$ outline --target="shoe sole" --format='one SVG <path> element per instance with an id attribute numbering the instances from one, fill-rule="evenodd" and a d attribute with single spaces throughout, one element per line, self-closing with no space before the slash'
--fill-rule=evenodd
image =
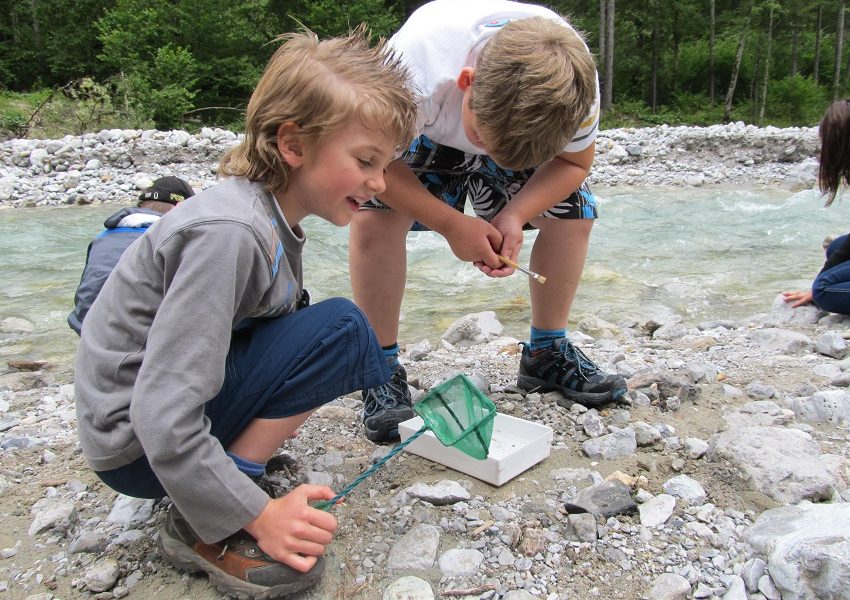
<path id="1" fill-rule="evenodd" d="M 617 401 L 625 395 L 628 390 L 627 388 L 619 388 L 605 392 L 579 392 L 565 387 L 554 385 L 547 381 L 529 376 L 525 375 L 519 375 L 517 381 L 517 386 L 527 391 L 547 392 L 554 391 L 558 391 L 568 400 L 579 403 L 586 406 L 596 406 Z"/>
<path id="2" fill-rule="evenodd" d="M 364 425 L 364 431 L 367 438 L 371 441 L 377 443 L 386 442 L 400 439 L 398 427 L 389 430 L 383 429 L 370 429 Z"/>
<path id="3" fill-rule="evenodd" d="M 216 568 L 186 544 L 166 534 L 165 530 L 160 530 L 158 544 L 163 554 L 176 568 L 189 573 L 206 572 L 211 583 L 221 592 L 241 600 L 267 600 L 284 597 L 312 587 L 318 583 L 324 571 L 325 560 L 321 558 L 312 569 L 296 582 L 282 584 L 272 587 L 268 587 L 250 583 L 228 574 L 221 570 Z"/>
<path id="4" fill-rule="evenodd" d="M 400 439 L 398 424 L 414 417 L 416 414 L 412 409 L 408 408 L 402 411 L 399 406 L 392 415 L 386 415 L 378 424 L 383 426 L 376 428 L 370 428 L 364 421 L 363 426 L 366 437 L 371 441 L 377 443 L 386 442 Z"/>

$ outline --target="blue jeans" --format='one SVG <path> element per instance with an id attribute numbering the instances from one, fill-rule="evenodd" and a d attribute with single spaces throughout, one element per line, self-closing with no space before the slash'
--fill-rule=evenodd
<path id="1" fill-rule="evenodd" d="M 391 378 L 382 350 L 365 316 L 351 301 L 340 298 L 333 298 L 278 318 L 253 321 L 250 328 L 234 332 L 226 362 L 225 380 L 220 392 L 205 405 L 205 413 L 211 423 L 211 433 L 226 449 L 254 418 L 274 419 L 298 415 L 316 408 L 346 394 L 386 383 Z M 146 457 L 119 468 L 96 473 L 102 481 L 120 493 L 138 498 L 159 498 L 167 495 L 152 470 Z"/>
<path id="2" fill-rule="evenodd" d="M 812 292 L 815 305 L 823 310 L 850 316 L 850 261 L 846 261 L 819 273 L 812 284 Z M 843 235 L 833 240 L 826 251 L 827 258 L 845 243 L 848 235 Z"/>

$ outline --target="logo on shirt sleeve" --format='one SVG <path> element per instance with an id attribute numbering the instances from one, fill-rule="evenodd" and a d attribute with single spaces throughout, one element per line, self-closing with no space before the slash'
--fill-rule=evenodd
<path id="1" fill-rule="evenodd" d="M 484 24 L 484 27 L 491 28 L 498 28 L 503 26 L 510 22 L 510 19 L 498 19 L 500 20 L 495 20 Z"/>

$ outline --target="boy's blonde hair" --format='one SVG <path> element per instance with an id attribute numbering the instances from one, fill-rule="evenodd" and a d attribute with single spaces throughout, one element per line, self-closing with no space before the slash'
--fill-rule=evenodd
<path id="1" fill-rule="evenodd" d="M 486 143 L 489 154 L 500 166 L 516 170 L 537 166 L 561 152 L 572 139 L 594 104 L 596 89 L 596 65 L 578 32 L 548 18 L 533 17 L 509 22 L 487 42 L 477 60 L 469 106 L 476 116 L 480 136 Z"/>
<path id="2" fill-rule="evenodd" d="M 277 147 L 277 134 L 280 124 L 293 121 L 300 129 L 301 139 L 307 144 L 319 144 L 323 137 L 340 129 L 355 119 L 365 126 L 379 129 L 400 148 L 406 148 L 414 135 L 416 110 L 415 98 L 408 86 L 409 73 L 383 39 L 371 46 L 367 27 L 361 26 L 345 37 L 320 40 L 314 33 L 307 31 L 279 36 L 283 43 L 270 59 L 261 78 L 252 95 L 247 108 L 244 140 L 225 154 L 220 163 L 220 174 L 226 176 L 241 176 L 253 181 L 264 181 L 266 189 L 274 193 L 286 191 L 289 181 L 290 168 L 284 161 Z"/>

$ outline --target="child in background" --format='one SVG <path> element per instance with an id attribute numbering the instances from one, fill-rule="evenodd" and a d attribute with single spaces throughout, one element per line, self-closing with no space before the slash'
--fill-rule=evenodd
<path id="1" fill-rule="evenodd" d="M 367 438 L 378 442 L 397 436 L 397 424 L 412 415 L 404 368 L 398 363 L 398 328 L 406 276 L 405 239 L 410 228 L 434 230 L 445 237 L 457 258 L 473 263 L 488 276 L 501 277 L 514 273 L 496 254 L 517 261 L 526 228 L 539 229 L 531 255 L 530 269 L 548 276 L 545 286 L 531 281 L 531 333 L 522 355 L 517 385 L 527 390 L 560 391 L 566 398 L 592 407 L 616 400 L 628 391 L 623 377 L 604 373 L 567 338 L 566 330 L 570 309 L 580 280 L 598 207 L 585 181 L 594 157 L 598 118 L 598 83 L 594 61 L 583 40 L 564 18 L 541 6 L 501 0 L 437 0 L 419 7 L 389 42 L 412 69 L 414 88 L 420 95 L 419 138 L 387 171 L 387 190 L 352 219 L 349 251 L 354 302 L 368 315 L 394 374 L 391 383 L 364 391 L 364 425 Z M 476 216 L 462 213 L 469 197 Z"/>
<path id="2" fill-rule="evenodd" d="M 821 193 L 828 196 L 824 206 L 830 206 L 837 196 L 842 185 L 850 185 L 850 100 L 840 100 L 832 103 L 828 108 L 819 126 L 819 134 L 821 141 L 820 162 L 818 174 L 818 182 Z M 850 316 L 850 235 L 842 235 L 831 241 L 826 248 L 826 261 L 820 272 L 816 277 L 810 290 L 784 292 L 784 301 L 792 303 L 793 308 L 812 303 L 822 310 Z"/>
<path id="3" fill-rule="evenodd" d="M 371 47 L 364 27 L 348 37 L 321 41 L 309 33 L 290 35 L 272 57 L 247 106 L 245 139 L 223 157 L 219 170 L 227 179 L 183 202 L 157 222 L 125 252 L 84 321 L 76 365 L 76 398 L 80 442 L 89 464 L 105 484 L 126 495 L 144 498 L 170 497 L 173 503 L 159 534 L 162 553 L 182 570 L 204 571 L 221 591 L 239 597 L 277 598 L 316 584 L 325 565 L 322 556 L 338 525 L 332 514 L 311 507 L 310 501 L 331 499 L 335 493 L 327 486 L 301 485 L 282 497 L 271 499 L 253 480 L 264 475 L 266 461 L 317 407 L 352 391 L 385 383 L 390 374 L 366 317 L 349 301 L 338 297 L 297 310 L 302 290 L 303 218 L 312 214 L 344 227 L 364 201 L 385 189 L 383 170 L 412 137 L 416 106 L 407 86 L 407 71 L 383 41 Z"/>
<path id="4" fill-rule="evenodd" d="M 137 206 L 124 208 L 109 216 L 104 222 L 105 229 L 88 246 L 85 266 L 74 298 L 75 308 L 68 316 L 67 321 L 70 327 L 79 335 L 86 315 L 112 270 L 118 262 L 123 252 L 157 220 L 180 202 L 194 195 L 194 190 L 185 180 L 174 176 L 167 176 L 156 180 L 140 194 Z"/>

